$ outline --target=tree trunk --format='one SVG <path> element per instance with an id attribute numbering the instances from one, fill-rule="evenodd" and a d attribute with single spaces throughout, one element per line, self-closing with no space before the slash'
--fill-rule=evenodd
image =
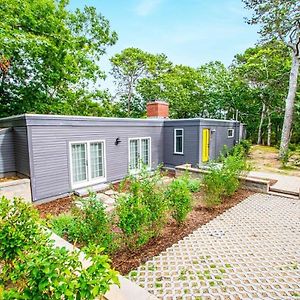
<path id="1" fill-rule="evenodd" d="M 293 50 L 292 64 L 289 81 L 289 87 L 288 94 L 286 100 L 285 113 L 283 125 L 282 129 L 281 142 L 280 147 L 279 158 L 282 159 L 287 155 L 288 147 L 289 143 L 293 117 L 293 113 L 296 94 L 297 88 L 297 80 L 299 72 L 299 65 L 300 59 L 297 57 L 295 52 Z"/>
<path id="2" fill-rule="evenodd" d="M 265 103 L 263 103 L 262 108 L 261 117 L 259 126 L 258 131 L 258 135 L 257 144 L 261 144 L 262 136 L 262 127 L 265 116 L 265 110 L 266 108 Z"/>
<path id="3" fill-rule="evenodd" d="M 269 108 L 268 110 L 268 120 L 267 135 L 267 146 L 271 146 L 271 136 L 272 130 L 271 115 L 269 111 Z"/>

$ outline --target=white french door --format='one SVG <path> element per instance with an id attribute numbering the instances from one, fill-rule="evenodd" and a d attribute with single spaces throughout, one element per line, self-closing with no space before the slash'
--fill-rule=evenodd
<path id="1" fill-rule="evenodd" d="M 106 180 L 105 171 L 105 141 L 88 141 L 86 142 L 74 142 L 70 143 L 71 177 L 72 188 L 81 187 L 92 184 L 102 182 Z"/>
<path id="2" fill-rule="evenodd" d="M 143 165 L 148 166 L 146 167 L 151 168 L 151 138 L 146 137 L 148 138 L 135 138 L 129 139 L 129 169 L 130 173 L 135 173 L 139 172 Z"/>

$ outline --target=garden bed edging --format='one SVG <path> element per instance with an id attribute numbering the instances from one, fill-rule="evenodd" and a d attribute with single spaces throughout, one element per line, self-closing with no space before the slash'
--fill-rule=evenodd
<path id="1" fill-rule="evenodd" d="M 239 176 L 239 180 L 240 180 L 244 188 L 255 192 L 265 193 L 269 193 L 270 185 L 270 180 L 261 179 L 253 177 L 247 176 Z M 189 164 L 183 164 L 185 165 L 180 165 L 175 167 L 175 169 L 176 177 L 181 176 L 185 174 L 185 172 L 188 172 L 192 178 L 197 178 L 202 179 L 207 173 L 208 175 L 210 171 L 206 169 L 194 168 Z"/>

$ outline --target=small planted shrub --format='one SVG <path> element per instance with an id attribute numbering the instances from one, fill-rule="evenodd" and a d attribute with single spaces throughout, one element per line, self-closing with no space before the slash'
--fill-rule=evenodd
<path id="1" fill-rule="evenodd" d="M 224 156 L 221 157 L 221 164 L 212 164 L 210 168 L 210 173 L 204 176 L 203 184 L 205 192 L 204 195 L 204 199 L 207 205 L 211 207 L 220 204 L 222 201 L 222 197 L 227 196 L 233 195 L 235 191 L 239 188 L 240 184 L 239 176 L 240 176 L 242 172 L 248 170 L 248 168 L 245 157 L 243 151 L 235 150 L 232 155 Z"/>
<path id="2" fill-rule="evenodd" d="M 42 236 L 42 230 L 40 226 L 38 212 L 30 207 L 31 206 L 17 197 L 12 200 L 2 197 L 0 200 L 0 260 L 7 261 L 13 260 L 20 252 L 25 251 L 30 248 L 32 244 L 36 244 Z"/>
<path id="3" fill-rule="evenodd" d="M 172 216 L 176 221 L 178 224 L 182 224 L 186 218 L 188 214 L 192 209 L 192 196 L 191 192 L 189 188 L 187 179 L 184 177 L 179 177 L 171 182 L 167 189 L 166 193 L 166 197 L 168 200 L 172 214 Z"/>
<path id="4" fill-rule="evenodd" d="M 199 179 L 188 179 L 188 182 L 187 182 L 189 190 L 193 193 L 199 192 L 201 188 L 201 180 Z"/>
<path id="5" fill-rule="evenodd" d="M 151 237 L 158 235 L 166 220 L 166 215 L 168 208 L 168 206 L 163 193 L 165 187 L 160 184 L 162 177 L 159 167 L 154 173 L 150 173 L 143 165 L 141 172 L 136 176 L 130 176 L 121 183 L 121 190 L 126 186 L 126 192 L 124 196 L 119 197 L 116 211 L 118 219 L 118 225 L 126 237 L 126 242 L 128 246 L 134 247 L 138 247 L 146 243 Z"/>
<path id="6" fill-rule="evenodd" d="M 89 245 L 90 243 L 99 245 L 104 248 L 106 253 L 113 252 L 115 244 L 113 242 L 114 235 L 111 229 L 111 221 L 110 216 L 106 214 L 104 205 L 101 201 L 97 199 L 97 195 L 94 193 L 89 193 L 88 197 L 84 199 L 78 197 L 77 201 L 80 205 L 80 207 L 74 207 L 71 214 L 63 214 L 52 219 L 51 225 L 54 232 L 61 236 L 66 236 L 70 242 L 78 242 L 85 245 Z"/>
<path id="7" fill-rule="evenodd" d="M 29 205 L 22 202 L 18 198 L 8 202 L 4 197 L 0 199 L 0 243 L 1 251 L 0 264 L 1 268 L 0 277 L 0 299 L 52 299 L 56 300 L 63 299 L 81 299 L 83 300 L 94 299 L 105 294 L 113 283 L 118 284 L 117 272 L 111 269 L 109 258 L 100 252 L 104 249 L 97 247 L 90 247 L 85 250 L 86 257 L 90 262 L 89 267 L 85 268 L 80 261 L 78 251 L 68 251 L 64 248 L 59 248 L 55 247 L 50 235 L 45 232 L 40 225 L 40 221 L 35 210 Z M 13 252 L 10 248 L 14 248 Z"/>

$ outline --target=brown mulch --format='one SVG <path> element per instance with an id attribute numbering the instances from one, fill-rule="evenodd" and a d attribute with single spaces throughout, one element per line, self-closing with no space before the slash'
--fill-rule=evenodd
<path id="1" fill-rule="evenodd" d="M 0 183 L 3 182 L 12 181 L 13 180 L 17 180 L 21 178 L 15 176 L 11 176 L 9 177 L 1 177 L 0 179 Z"/>
<path id="2" fill-rule="evenodd" d="M 136 268 L 150 259 L 164 251 L 169 247 L 194 231 L 228 209 L 234 206 L 254 193 L 248 190 L 240 189 L 231 197 L 226 198 L 221 205 L 213 208 L 207 208 L 200 204 L 197 204 L 189 215 L 187 219 L 181 227 L 178 227 L 174 221 L 170 220 L 166 225 L 160 235 L 160 236 L 151 240 L 145 245 L 136 251 L 131 251 L 127 249 L 120 251 L 112 256 L 112 266 L 123 275 L 127 274 L 132 270 Z M 199 203 L 201 203 L 201 193 L 194 194 L 195 200 Z"/>
<path id="3" fill-rule="evenodd" d="M 65 197 L 53 201 L 42 204 L 36 205 L 35 208 L 39 211 L 41 219 L 42 218 L 46 218 L 48 214 L 49 215 L 57 216 L 63 213 L 66 213 L 70 211 L 72 206 L 72 197 Z"/>
<path id="4" fill-rule="evenodd" d="M 178 227 L 174 220 L 170 220 L 165 226 L 159 237 L 151 239 L 147 244 L 135 251 L 131 251 L 128 248 L 120 250 L 111 257 L 113 267 L 123 275 L 128 274 L 131 270 L 135 269 L 139 266 L 160 253 L 197 229 L 225 211 L 255 193 L 247 190 L 239 189 L 233 196 L 223 200 L 222 204 L 216 207 L 208 208 L 203 205 L 201 192 L 193 194 L 196 204 L 186 220 L 182 226 Z M 42 218 L 46 217 L 50 214 L 56 216 L 60 214 L 69 212 L 72 206 L 72 197 L 66 197 L 54 201 L 42 204 L 36 206 Z"/>

